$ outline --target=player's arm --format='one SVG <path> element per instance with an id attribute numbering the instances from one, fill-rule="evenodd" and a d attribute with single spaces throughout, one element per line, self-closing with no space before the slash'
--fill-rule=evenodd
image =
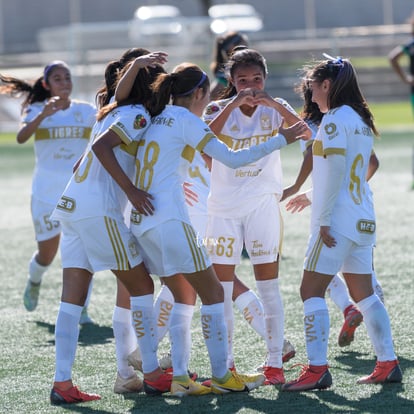
<path id="1" fill-rule="evenodd" d="M 42 121 L 46 118 L 52 115 L 56 112 L 61 109 L 58 105 L 59 97 L 51 97 L 44 106 L 41 112 L 31 120 L 27 122 L 22 123 L 20 128 L 17 134 L 16 139 L 19 144 L 27 142 L 31 136 L 35 133 Z"/>
<path id="2" fill-rule="evenodd" d="M 254 97 L 253 96 L 253 91 L 250 89 L 246 89 L 239 91 L 237 95 L 230 100 L 227 104 L 215 118 L 211 120 L 204 120 L 209 126 L 212 131 L 217 135 L 221 133 L 225 124 L 233 110 L 245 104 L 253 106 Z"/>
<path id="3" fill-rule="evenodd" d="M 376 172 L 379 167 L 379 161 L 374 151 L 372 151 L 369 161 L 369 164 L 367 173 L 367 177 L 366 178 L 368 182 L 371 178 Z"/>
<path id="4" fill-rule="evenodd" d="M 290 197 L 298 192 L 306 180 L 309 176 L 312 170 L 313 166 L 313 162 L 312 145 L 309 145 L 305 153 L 301 166 L 294 184 L 285 188 L 280 201 L 284 201 L 286 198 Z"/>
<path id="5" fill-rule="evenodd" d="M 128 98 L 133 85 L 137 75 L 140 69 L 149 66 L 153 66 L 157 64 L 161 65 L 166 63 L 168 55 L 164 52 L 152 52 L 151 54 L 143 55 L 138 57 L 132 62 L 127 70 L 118 82 L 116 88 L 114 97 L 117 102 L 124 100 Z"/>
<path id="6" fill-rule="evenodd" d="M 413 76 L 408 73 L 404 70 L 403 69 L 400 63 L 401 58 L 405 55 L 403 46 L 398 46 L 391 50 L 391 51 L 388 56 L 391 66 L 403 82 L 409 84 L 413 84 Z"/>
<path id="7" fill-rule="evenodd" d="M 109 129 L 98 137 L 92 146 L 92 150 L 102 165 L 125 193 L 132 204 L 141 214 L 148 215 L 153 215 L 154 208 L 150 200 L 154 198 L 151 195 L 135 187 L 131 180 L 120 165 L 113 151 L 114 148 L 122 143 L 121 139 L 113 130 Z"/>

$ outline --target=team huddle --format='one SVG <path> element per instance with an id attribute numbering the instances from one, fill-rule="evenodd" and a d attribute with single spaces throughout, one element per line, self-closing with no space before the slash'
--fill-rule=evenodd
<path id="1" fill-rule="evenodd" d="M 100 400 L 100 395 L 82 391 L 71 382 L 80 324 L 93 322 L 87 312 L 94 273 L 108 269 L 116 276 L 117 286 L 112 322 L 115 339 L 117 370 L 114 393 L 144 392 L 150 395 L 194 396 L 214 393 L 247 392 L 261 386 L 277 386 L 281 391 L 292 392 L 329 388 L 332 384 L 327 357 L 330 326 L 326 292 L 345 315 L 338 339 L 339 346 L 350 346 L 356 328 L 364 322 L 377 359 L 373 373 L 359 379 L 358 384 L 402 382 L 402 374 L 394 348 L 389 318 L 373 265 L 376 228 L 372 191 L 367 183 L 379 165 L 372 145 L 377 132 L 371 113 L 359 88 L 354 68 L 349 60 L 328 56 L 303 68 L 300 90 L 304 104 L 300 115 L 283 99 L 270 96 L 266 91 L 267 64 L 262 54 L 248 47 L 246 39 L 235 32 L 222 39 L 220 56 L 226 56 L 215 75 L 220 88 L 210 85 L 209 76 L 196 64 L 182 63 L 169 72 L 163 69 L 169 55 L 139 48 L 127 50 L 121 58 L 107 64 L 104 86 L 97 92 L 95 105 L 71 99 L 72 83 L 69 67 L 62 61 L 52 61 L 35 84 L 0 75 L 2 93 L 27 93 L 17 142 L 24 143 L 34 134 L 36 165 L 33 179 L 31 209 L 38 249 L 31 259 L 23 303 L 29 312 L 37 307 L 42 278 L 60 248 L 63 273 L 62 295 L 55 327 L 55 374 L 49 401 L 54 405 Z M 304 328 L 308 361 L 298 378 L 287 381 L 282 364 L 295 356 L 295 348 L 285 336 L 283 300 L 280 290 L 279 269 L 283 231 L 280 202 L 289 199 L 286 208 L 294 212 L 311 205 L 310 233 L 304 263 L 300 292 L 304 307 Z M 266 345 L 267 356 L 255 373 L 240 373 L 235 364 L 233 345 L 234 323 L 233 302 Z M 211 367 L 211 378 L 201 383 L 189 368 L 191 352 L 191 324 L 198 297 L 200 301 L 201 328 Z M 283 188 L 281 159 L 284 146 L 300 141 L 304 158 L 295 184 Z M 245 255 L 253 265 L 257 293 L 236 276 L 236 267 Z M 170 343 L 170 356 L 160 359 L 157 346 L 168 332 Z M 312 191 L 297 194 L 308 176 L 312 177 Z M 155 298 L 154 277 L 160 278 L 161 288 Z"/>

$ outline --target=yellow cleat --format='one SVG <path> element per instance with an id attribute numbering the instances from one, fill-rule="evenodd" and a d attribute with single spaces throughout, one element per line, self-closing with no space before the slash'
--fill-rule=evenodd
<path id="1" fill-rule="evenodd" d="M 177 397 L 181 397 L 189 395 L 194 396 L 199 395 L 203 395 L 211 393 L 211 389 L 203 385 L 192 380 L 186 376 L 173 377 L 170 391 L 172 395 Z"/>
<path id="2" fill-rule="evenodd" d="M 213 377 L 211 383 L 211 389 L 213 393 L 220 394 L 235 392 L 247 392 L 256 388 L 264 384 L 265 378 L 264 374 L 239 374 L 235 372 L 229 371 L 222 380 Z"/>

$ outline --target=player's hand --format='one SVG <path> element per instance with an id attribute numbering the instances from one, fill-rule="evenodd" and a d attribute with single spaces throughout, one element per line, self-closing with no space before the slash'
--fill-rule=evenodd
<path id="1" fill-rule="evenodd" d="M 329 248 L 335 247 L 337 243 L 335 239 L 330 233 L 330 226 L 320 226 L 320 234 L 323 241 L 325 245 Z"/>
<path id="2" fill-rule="evenodd" d="M 235 96 L 231 102 L 232 106 L 237 106 L 248 105 L 252 107 L 256 106 L 255 95 L 254 97 L 255 90 L 254 90 L 250 88 L 246 88 L 239 91 L 237 95 Z"/>
<path id="3" fill-rule="evenodd" d="M 62 99 L 58 96 L 54 96 L 50 98 L 49 98 L 47 102 L 44 107 L 44 108 L 42 112 L 45 117 L 53 115 L 53 114 L 62 109 Z"/>
<path id="4" fill-rule="evenodd" d="M 151 201 L 155 198 L 150 194 L 142 190 L 136 188 L 132 193 L 128 195 L 128 197 L 134 208 L 140 213 L 146 216 L 153 215 L 155 209 Z"/>
<path id="5" fill-rule="evenodd" d="M 157 52 L 152 52 L 146 55 L 143 55 L 136 58 L 134 63 L 140 68 L 147 67 L 154 67 L 157 65 L 161 65 L 165 64 L 168 60 L 168 54 L 165 52 L 159 51 L 155 51 Z"/>
<path id="6" fill-rule="evenodd" d="M 292 212 L 290 213 L 300 212 L 306 207 L 311 205 L 311 202 L 307 197 L 305 193 L 302 193 L 298 195 L 289 200 L 286 205 L 286 210 Z"/>
<path id="7" fill-rule="evenodd" d="M 252 90 L 254 98 L 254 101 L 255 105 L 260 105 L 264 106 L 273 107 L 274 105 L 274 99 L 264 90 L 254 89 L 256 90 Z"/>
<path id="8" fill-rule="evenodd" d="M 287 128 L 283 128 L 284 119 L 282 119 L 281 125 L 278 132 L 284 136 L 288 144 L 292 143 L 299 139 L 308 140 L 310 135 L 310 129 L 305 121 L 299 121 L 293 125 Z"/>

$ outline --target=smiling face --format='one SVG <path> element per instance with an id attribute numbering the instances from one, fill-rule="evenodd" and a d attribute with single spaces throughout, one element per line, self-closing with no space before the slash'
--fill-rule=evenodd
<path id="1" fill-rule="evenodd" d="M 235 87 L 237 92 L 249 88 L 254 89 L 263 90 L 265 85 L 265 75 L 261 67 L 257 65 L 249 65 L 245 66 L 241 66 L 235 69 L 232 77 L 231 82 Z"/>
<path id="2" fill-rule="evenodd" d="M 51 96 L 58 96 L 63 99 L 68 99 L 72 92 L 73 86 L 71 75 L 69 70 L 65 67 L 61 66 L 57 66 L 56 68 L 53 68 L 47 78 L 47 80 L 44 84 L 44 87 L 50 91 Z"/>

